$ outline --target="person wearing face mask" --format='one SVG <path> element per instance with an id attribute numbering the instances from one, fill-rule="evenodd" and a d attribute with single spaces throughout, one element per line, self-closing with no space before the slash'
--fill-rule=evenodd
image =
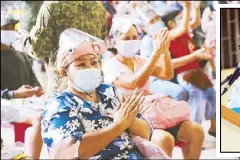
<path id="1" fill-rule="evenodd" d="M 16 51 L 11 49 L 11 44 L 16 38 L 16 33 L 14 29 L 18 21 L 13 19 L 4 13 L 1 12 L 2 19 L 1 20 L 1 98 L 11 100 L 11 99 L 28 98 L 35 96 L 38 97 L 43 96 L 44 92 L 34 73 L 29 62 L 26 54 Z M 30 156 L 34 158 L 39 158 L 42 146 L 42 141 L 40 133 L 40 118 L 43 111 L 32 110 L 26 107 L 23 107 L 20 109 L 13 106 L 9 106 L 5 107 L 1 105 L 1 117 L 6 117 L 2 120 L 10 123 L 15 122 L 20 123 L 24 123 L 33 125 L 33 131 L 31 137 L 29 138 L 30 142 L 29 141 Z"/>
<path id="2" fill-rule="evenodd" d="M 138 9 L 138 13 L 142 20 L 145 21 L 145 29 L 147 33 L 143 38 L 141 42 L 140 54 L 143 56 L 148 57 L 153 53 L 153 42 L 152 44 L 153 38 L 153 34 L 158 32 L 159 30 L 165 26 L 164 22 L 162 21 L 161 16 L 156 13 L 151 6 L 147 8 L 152 11 L 150 12 L 144 12 L 144 8 L 140 8 Z M 171 97 L 176 100 L 183 100 L 187 101 L 188 99 L 188 93 L 183 87 L 178 84 L 177 84 L 175 79 L 168 81 L 162 80 L 155 77 L 151 77 L 151 87 L 152 91 L 156 93 L 160 92 Z M 202 54 L 201 50 L 189 56 L 179 59 L 174 59 L 173 58 L 172 63 L 174 63 L 174 67 L 175 69 L 182 65 L 189 63 L 190 61 L 194 61 L 196 59 L 205 59 L 210 56 L 206 56 L 206 54 Z M 168 13 L 172 16 L 179 14 L 180 11 L 181 10 L 175 7 L 173 9 L 171 6 L 171 9 L 166 9 Z M 181 34 L 183 27 L 181 27 L 176 31 L 174 32 L 177 34 Z M 148 13 L 152 13 L 153 14 L 148 14 Z"/>
<path id="3" fill-rule="evenodd" d="M 200 25 L 198 21 L 200 16 L 199 5 L 194 5 L 196 13 L 196 17 L 190 22 L 190 12 L 191 2 L 185 1 L 181 2 L 183 6 L 183 18 L 180 26 L 176 26 L 174 19 L 175 17 L 168 14 L 162 16 L 162 18 L 165 24 L 169 29 L 170 31 L 169 33 L 171 41 L 169 50 L 170 49 L 172 57 L 174 57 L 173 62 L 176 69 L 178 83 L 188 91 L 189 97 L 188 101 L 192 108 L 191 120 L 201 123 L 204 118 L 211 121 L 211 125 L 209 129 L 209 134 L 215 137 L 216 135 L 216 92 L 214 88 L 213 84 L 207 76 L 201 69 L 198 60 L 202 60 L 195 57 L 189 45 L 194 43 L 193 42 L 189 35 L 188 31 L 189 25 L 193 30 Z M 206 51 L 199 56 L 203 56 L 203 59 L 210 60 L 214 57 Z M 180 61 L 189 58 L 190 56 L 191 60 L 185 61 Z"/>
<path id="4" fill-rule="evenodd" d="M 149 6 L 148 8 L 149 12 L 145 12 L 143 11 L 147 9 L 142 8 L 138 8 L 137 13 L 145 23 L 145 27 L 144 27 L 147 34 L 142 38 L 141 43 L 140 52 L 141 56 L 150 57 L 153 51 L 153 42 L 152 44 L 153 38 L 153 34 L 159 32 L 159 30 L 165 27 L 164 23 L 162 22 L 161 17 L 153 8 Z M 171 97 L 176 100 L 184 100 L 186 101 L 188 97 L 187 91 L 185 91 L 185 89 L 179 85 L 171 81 L 167 81 L 159 79 L 155 77 L 151 77 L 151 90 L 156 93 L 160 92 Z"/>
<path id="5" fill-rule="evenodd" d="M 143 137 L 148 140 L 151 136 L 152 132 L 151 124 L 138 113 L 144 98 L 143 93 L 137 90 L 130 96 L 126 100 L 123 96 L 120 101 L 115 87 L 102 83 L 103 78 L 99 61 L 99 55 L 106 51 L 105 42 L 88 34 L 74 28 L 69 28 L 61 33 L 59 43 L 59 48 L 57 56 L 57 65 L 60 75 L 68 77 L 68 89 L 63 91 L 47 104 L 47 108 L 43 114 L 42 119 L 42 129 L 43 141 L 47 146 L 50 155 L 58 153 L 52 153 L 53 147 L 57 145 L 62 139 L 72 136 L 76 144 L 75 153 L 72 158 L 77 157 L 83 159 L 144 159 L 143 155 L 136 147 L 131 138 L 131 134 Z"/>
<path id="6" fill-rule="evenodd" d="M 31 67 L 26 55 L 23 53 L 18 52 L 11 49 L 11 44 L 16 38 L 16 33 L 14 30 L 15 24 L 19 23 L 18 22 L 18 21 L 3 16 L 7 16 L 7 15 L 3 13 L 2 17 L 4 17 L 1 22 L 1 78 L 1 98 L 9 99 L 14 98 L 23 98 L 30 97 L 35 95 L 40 97 L 43 93 L 43 91 L 40 84 L 37 79 Z M 8 73 L 13 73 L 11 74 Z"/>
<path id="7" fill-rule="evenodd" d="M 209 75 L 215 79 L 216 77 L 216 64 L 215 60 L 216 54 L 216 16 L 215 6 L 213 2 L 211 2 L 210 5 L 210 7 L 207 7 L 204 11 L 202 15 L 201 26 L 202 29 L 204 33 L 206 33 L 204 45 L 209 53 L 213 55 L 214 59 L 209 61 L 208 67 L 207 68 L 209 69 L 210 73 Z"/>
<path id="8" fill-rule="evenodd" d="M 125 15 L 123 23 L 121 23 L 121 19 L 119 19 L 118 23 L 112 26 L 111 32 L 113 40 L 115 41 L 115 46 L 119 53 L 114 57 L 105 61 L 103 64 L 104 79 L 106 83 L 112 84 L 118 88 L 119 92 L 127 96 L 132 93 L 135 88 L 138 88 L 144 92 L 145 99 L 143 103 L 144 106 L 140 113 L 152 121 L 154 129 L 151 141 L 159 146 L 171 157 L 174 146 L 174 141 L 186 141 L 186 150 L 183 151 L 184 158 L 199 158 L 201 152 L 204 136 L 203 130 L 199 124 L 189 121 L 190 115 L 190 107 L 186 102 L 182 101 L 178 102 L 162 94 L 152 94 L 150 87 L 150 76 L 155 76 L 162 79 L 171 79 L 173 75 L 173 69 L 169 51 L 168 50 L 168 43 L 170 42 L 168 38 L 168 30 L 166 29 L 161 30 L 154 38 L 156 38 L 153 45 L 155 50 L 149 59 L 134 54 L 140 49 L 140 44 L 136 27 L 133 23 L 133 21 L 130 16 L 128 20 Z"/>

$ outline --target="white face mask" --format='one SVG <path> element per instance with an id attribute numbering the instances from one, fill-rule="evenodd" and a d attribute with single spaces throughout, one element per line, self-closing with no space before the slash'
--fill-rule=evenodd
<path id="1" fill-rule="evenodd" d="M 138 51 L 140 48 L 141 40 L 119 40 L 116 45 L 117 49 L 121 55 L 128 58 L 132 58 Z"/>
<path id="2" fill-rule="evenodd" d="M 78 70 L 74 70 L 72 73 L 72 75 L 75 77 L 72 80 L 73 85 L 76 90 L 83 93 L 88 93 L 94 91 L 101 83 L 102 79 L 101 70 L 99 69 L 93 68 L 89 68 L 91 69 Z"/>
<path id="3" fill-rule="evenodd" d="M 150 25 L 149 25 L 148 29 L 148 33 L 153 36 L 155 34 L 153 33 L 158 33 L 161 29 L 165 27 L 164 23 L 160 21 L 158 21 L 154 23 Z"/>

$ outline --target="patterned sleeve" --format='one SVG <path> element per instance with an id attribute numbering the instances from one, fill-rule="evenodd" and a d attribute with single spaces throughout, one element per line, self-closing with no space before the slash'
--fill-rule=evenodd
<path id="1" fill-rule="evenodd" d="M 57 104 L 55 105 L 51 105 L 49 109 L 45 111 L 43 115 L 42 126 L 42 136 L 45 144 L 50 148 L 54 145 L 58 143 L 63 139 L 72 136 L 76 141 L 80 142 L 85 131 L 84 127 L 80 119 L 76 113 L 75 114 L 76 111 L 70 109 L 66 109 L 69 107 L 65 106 L 60 108 L 62 109 L 57 109 L 57 111 L 52 111 L 56 108 Z M 64 103 L 60 103 L 60 105 L 66 105 Z"/>
<path id="2" fill-rule="evenodd" d="M 51 11 L 52 11 L 49 3 L 43 3 L 39 11 L 37 18 L 36 23 L 31 30 L 29 36 L 26 37 L 24 41 L 23 47 L 27 54 L 35 58 L 47 58 L 49 57 L 51 53 L 50 53 L 53 49 L 54 48 L 53 39 L 55 38 L 54 36 L 54 32 L 53 21 L 54 23 L 53 17 Z"/>

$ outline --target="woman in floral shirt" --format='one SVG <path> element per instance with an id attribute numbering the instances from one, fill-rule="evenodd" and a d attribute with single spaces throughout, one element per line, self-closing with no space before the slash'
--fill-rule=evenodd
<path id="1" fill-rule="evenodd" d="M 152 126 L 138 113 L 141 108 L 141 104 L 145 98 L 141 97 L 143 93 L 136 90 L 133 94 L 126 99 L 122 98 L 121 106 L 115 87 L 101 83 L 102 79 L 98 54 L 104 53 L 106 49 L 103 41 L 78 30 L 72 28 L 66 30 L 61 34 L 57 59 L 58 67 L 60 74 L 68 77 L 69 81 L 67 90 L 63 92 L 47 105 L 47 108 L 42 117 L 42 135 L 44 143 L 47 145 L 50 155 L 53 147 L 66 137 L 72 136 L 75 140 L 77 146 L 75 157 L 83 159 L 143 159 L 143 156 L 134 144 L 131 138 L 131 134 L 137 135 L 147 139 L 151 138 Z"/>

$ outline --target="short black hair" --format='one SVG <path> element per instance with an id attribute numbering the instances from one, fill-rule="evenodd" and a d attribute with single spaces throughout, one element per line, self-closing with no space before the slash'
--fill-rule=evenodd
<path id="1" fill-rule="evenodd" d="M 174 20 L 181 11 L 177 9 L 169 8 L 171 9 L 167 9 L 165 13 L 164 12 L 161 18 L 165 25 L 165 26 L 169 26 L 167 25 L 170 20 Z"/>

